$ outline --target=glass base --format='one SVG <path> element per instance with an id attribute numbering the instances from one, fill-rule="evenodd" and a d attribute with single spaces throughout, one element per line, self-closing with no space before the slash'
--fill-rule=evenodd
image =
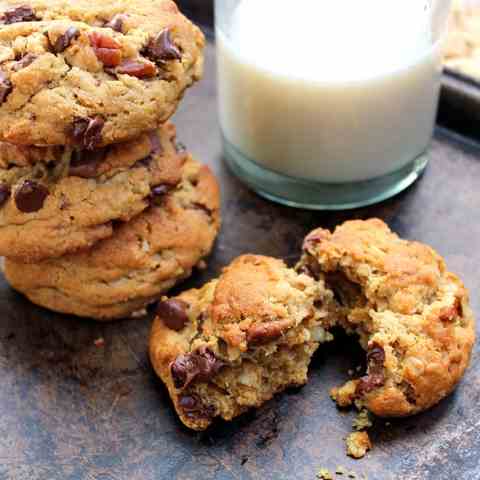
<path id="1" fill-rule="evenodd" d="M 223 137 L 224 154 L 226 162 L 234 174 L 260 195 L 268 199 L 291 207 L 318 210 L 346 210 L 374 204 L 383 201 L 396 195 L 414 183 L 421 175 L 427 166 L 429 159 L 428 154 L 422 154 L 402 169 L 386 176 L 367 181 L 342 184 L 320 183 L 291 177 L 277 173 L 260 166 L 245 156 Z"/>

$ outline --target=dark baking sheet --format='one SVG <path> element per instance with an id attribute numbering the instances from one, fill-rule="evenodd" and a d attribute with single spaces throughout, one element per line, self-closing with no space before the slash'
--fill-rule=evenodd
<path id="1" fill-rule="evenodd" d="M 334 469 L 340 464 L 357 473 L 367 473 L 369 480 L 480 479 L 480 368 L 477 349 L 471 369 L 456 392 L 430 412 L 403 421 L 377 422 L 371 434 L 376 448 L 359 462 L 345 457 L 343 438 L 350 432 L 353 413 L 338 411 L 327 395 L 329 388 L 346 380 L 348 369 L 357 366 L 362 355 L 355 343 L 344 339 L 324 348 L 316 356 L 311 369 L 311 381 L 306 387 L 281 394 L 258 411 L 249 413 L 230 424 L 220 423 L 204 434 L 189 433 L 176 419 L 165 390 L 152 372 L 146 352 L 150 319 L 138 319 L 105 325 L 49 313 L 28 303 L 24 298 L 10 290 L 0 277 L 0 479 L 52 480 L 247 479 L 313 479 L 320 467 Z M 371 208 L 335 214 L 291 210 L 261 199 L 239 183 L 222 164 L 216 109 L 214 47 L 208 46 L 205 80 L 188 94 L 176 118 L 180 139 L 203 161 L 212 166 L 220 180 L 223 193 L 223 228 L 207 271 L 194 276 L 185 286 L 197 286 L 219 273 L 222 267 L 239 254 L 250 252 L 278 256 L 294 264 L 304 235 L 316 226 L 331 227 L 349 218 L 382 217 L 404 237 L 427 241 L 445 256 L 451 269 L 461 275 L 472 292 L 472 304 L 478 316 L 480 309 L 479 247 L 480 243 L 480 174 L 479 145 L 438 129 L 431 153 L 432 161 L 423 178 L 405 193 L 392 200 Z M 94 340 L 104 338 L 104 347 L 95 347 Z"/>

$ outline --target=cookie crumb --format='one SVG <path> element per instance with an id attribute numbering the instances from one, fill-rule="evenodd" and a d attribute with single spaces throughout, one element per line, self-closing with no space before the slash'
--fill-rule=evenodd
<path id="1" fill-rule="evenodd" d="M 364 409 L 362 409 L 355 418 L 352 423 L 353 427 L 356 431 L 360 431 L 365 430 L 373 426 L 368 410 Z"/>
<path id="2" fill-rule="evenodd" d="M 364 431 L 360 432 L 354 432 L 349 435 L 346 440 L 347 454 L 348 455 L 356 459 L 363 458 L 367 452 L 372 448 L 371 442 L 367 432 Z"/>
<path id="3" fill-rule="evenodd" d="M 337 466 L 336 470 L 335 471 L 336 474 L 339 475 L 343 475 L 347 473 L 346 469 L 342 466 Z"/>
<path id="4" fill-rule="evenodd" d="M 317 474 L 317 478 L 321 480 L 333 480 L 333 476 L 332 475 L 328 469 L 323 468 L 319 470 L 319 471 Z"/>
<path id="5" fill-rule="evenodd" d="M 336 402 L 339 407 L 346 407 L 351 406 L 354 400 L 357 385 L 357 381 L 352 381 L 347 382 L 347 383 L 341 387 L 336 387 L 331 390 L 330 393 L 331 398 Z"/>
<path id="6" fill-rule="evenodd" d="M 98 348 L 102 348 L 103 347 L 105 343 L 104 338 L 100 337 L 93 341 L 94 345 Z"/>
<path id="7" fill-rule="evenodd" d="M 205 270 L 207 268 L 207 264 L 204 260 L 200 260 L 197 265 L 197 269 L 201 270 Z"/>
<path id="8" fill-rule="evenodd" d="M 349 376 L 353 376 L 354 375 L 354 371 L 351 369 L 349 369 L 347 373 L 348 373 Z"/>

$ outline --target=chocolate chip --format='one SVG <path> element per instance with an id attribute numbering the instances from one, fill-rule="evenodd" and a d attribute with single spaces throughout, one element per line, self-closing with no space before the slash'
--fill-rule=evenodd
<path id="1" fill-rule="evenodd" d="M 29 53 L 24 56 L 19 60 L 17 62 L 13 63 L 11 67 L 13 71 L 18 71 L 24 69 L 35 61 L 37 57 L 35 54 Z"/>
<path id="2" fill-rule="evenodd" d="M 101 143 L 102 140 L 101 133 L 105 123 L 104 120 L 99 117 L 93 118 L 78 118 L 74 120 L 72 131 L 73 138 L 76 144 L 85 149 L 91 150 Z"/>
<path id="3" fill-rule="evenodd" d="M 144 55 L 157 63 L 161 63 L 162 64 L 170 60 L 181 60 L 182 56 L 180 51 L 177 46 L 173 42 L 169 28 L 165 29 L 152 39 L 150 41 L 143 51 Z"/>
<path id="4" fill-rule="evenodd" d="M 4 24 L 11 24 L 20 22 L 24 22 L 37 21 L 39 20 L 30 6 L 26 5 L 17 7 L 7 10 L 4 14 Z"/>
<path id="5" fill-rule="evenodd" d="M 219 370 L 223 367 L 224 363 L 215 357 L 214 353 L 206 347 L 202 347 L 196 352 L 179 356 L 171 365 L 171 372 L 175 387 L 182 390 L 195 381 L 202 381 L 207 382 L 217 374 Z"/>
<path id="6" fill-rule="evenodd" d="M 115 31 L 122 33 L 124 21 L 127 17 L 126 15 L 122 14 L 116 14 L 111 20 L 104 25 L 106 28 L 110 28 L 114 30 Z"/>
<path id="7" fill-rule="evenodd" d="M 18 209 L 19 210 L 25 213 L 32 213 L 38 211 L 43 208 L 44 203 L 49 193 L 48 189 L 43 185 L 37 183 L 30 180 L 25 180 L 21 187 L 15 192 L 15 202 Z"/>
<path id="8" fill-rule="evenodd" d="M 66 50 L 70 45 L 73 40 L 79 37 L 80 32 L 77 28 L 72 26 L 65 31 L 62 35 L 58 37 L 53 47 L 55 53 L 60 53 Z"/>
<path id="9" fill-rule="evenodd" d="M 157 307 L 157 314 L 167 327 L 173 330 L 178 331 L 182 330 L 185 327 L 189 320 L 187 312 L 189 305 L 185 302 L 178 299 L 171 299 L 159 303 Z"/>
<path id="10" fill-rule="evenodd" d="M 83 178 L 96 178 L 99 164 L 104 160 L 106 153 L 106 149 L 100 149 L 95 151 L 75 151 L 73 152 L 68 175 Z"/>
<path id="11" fill-rule="evenodd" d="M 1 185 L 0 183 L 0 206 L 1 206 L 9 199 L 10 195 L 10 189 L 8 185 L 2 183 Z"/>
<path id="12" fill-rule="evenodd" d="M 356 389 L 356 394 L 361 396 L 372 391 L 376 388 L 383 386 L 385 382 L 384 368 L 385 358 L 385 353 L 384 348 L 376 344 L 370 348 L 367 355 L 368 375 L 360 379 Z"/>
<path id="13" fill-rule="evenodd" d="M 13 88 L 13 86 L 10 80 L 6 77 L 5 73 L 0 71 L 0 105 L 4 103 L 7 99 L 8 95 L 12 92 Z"/>
<path id="14" fill-rule="evenodd" d="M 189 394 L 180 396 L 178 402 L 179 407 L 188 418 L 207 418 L 209 419 L 215 417 L 215 408 L 212 406 L 205 406 L 199 397 L 195 394 Z"/>

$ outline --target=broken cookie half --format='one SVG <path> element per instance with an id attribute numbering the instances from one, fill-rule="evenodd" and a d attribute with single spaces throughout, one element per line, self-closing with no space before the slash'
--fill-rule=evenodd
<path id="1" fill-rule="evenodd" d="M 229 421 L 252 407 L 259 406 L 287 387 L 303 385 L 307 380 L 307 372 L 312 355 L 321 343 L 333 339 L 327 331 L 335 322 L 335 307 L 333 293 L 324 286 L 323 282 L 288 268 L 282 261 L 267 257 L 247 255 L 235 260 L 218 279 L 212 281 L 199 290 L 190 290 L 173 299 L 165 300 L 159 304 L 157 317 L 154 323 L 150 340 L 150 357 L 155 370 L 166 385 L 180 419 L 189 428 L 200 430 L 207 428 L 216 416 Z"/>
<path id="2" fill-rule="evenodd" d="M 448 271 L 443 260 L 432 248 L 420 243 L 401 239 L 380 220 L 350 221 L 340 226 L 332 233 L 323 229 L 314 230 L 305 239 L 302 258 L 296 271 L 309 275 L 334 292 L 340 326 L 350 333 L 358 335 L 362 346 L 367 352 L 367 375 L 332 391 L 332 396 L 341 407 L 354 403 L 360 408 L 365 407 L 378 416 L 389 417 L 412 415 L 429 408 L 437 403 L 454 389 L 468 366 L 475 338 L 475 323 L 467 291 L 459 278 Z"/>

